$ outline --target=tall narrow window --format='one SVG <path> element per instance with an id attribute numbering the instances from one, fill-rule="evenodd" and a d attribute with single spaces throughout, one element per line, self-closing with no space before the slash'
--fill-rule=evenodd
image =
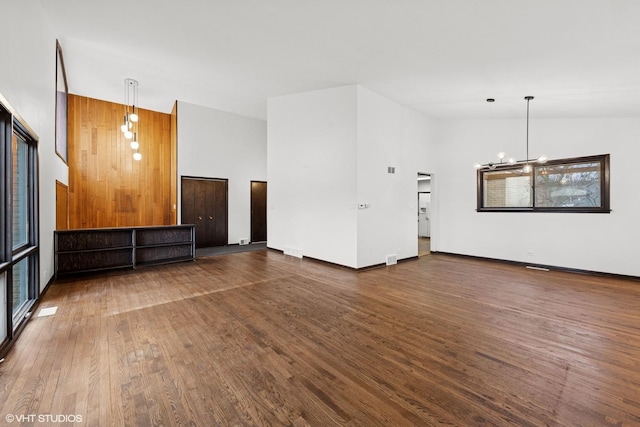
<path id="1" fill-rule="evenodd" d="M 28 146 L 25 140 L 14 133 L 12 140 L 12 223 L 13 230 L 12 235 L 12 248 L 16 250 L 28 244 L 28 228 L 29 224 L 28 205 Z"/>
<path id="2" fill-rule="evenodd" d="M 12 314 L 15 315 L 19 313 L 29 298 L 29 270 L 28 265 L 29 259 L 27 256 L 13 266 L 13 277 Z"/>
<path id="3" fill-rule="evenodd" d="M 7 294 L 6 285 L 6 272 L 0 272 L 0 308 L 6 311 L 6 292 Z M 7 328 L 7 317 L 5 312 L 3 311 L 0 317 L 0 342 L 2 342 L 6 339 L 8 335 Z"/>
<path id="4" fill-rule="evenodd" d="M 11 205 L 9 217 L 11 218 L 11 247 L 12 251 L 11 262 L 11 303 L 13 318 L 13 330 L 20 325 L 37 297 L 38 281 L 38 248 L 37 215 L 37 144 L 23 124 L 14 119 L 11 141 L 11 155 L 9 156 L 11 163 L 10 195 Z"/>
<path id="5" fill-rule="evenodd" d="M 0 302 L 0 358 L 15 339 L 25 321 L 29 318 L 29 313 L 38 298 L 39 280 L 38 186 L 38 146 L 36 137 L 29 127 L 17 116 L 0 95 L 0 289 L 1 295 Z"/>

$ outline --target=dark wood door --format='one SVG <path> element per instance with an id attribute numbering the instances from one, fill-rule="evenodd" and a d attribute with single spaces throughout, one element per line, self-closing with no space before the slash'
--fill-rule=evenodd
<path id="1" fill-rule="evenodd" d="M 183 224 L 195 224 L 196 247 L 206 247 L 227 245 L 227 222 L 228 205 L 227 200 L 227 180 L 211 179 L 182 178 L 181 216 Z"/>
<path id="2" fill-rule="evenodd" d="M 253 181 L 251 183 L 251 242 L 262 242 L 267 240 L 267 182 Z"/>

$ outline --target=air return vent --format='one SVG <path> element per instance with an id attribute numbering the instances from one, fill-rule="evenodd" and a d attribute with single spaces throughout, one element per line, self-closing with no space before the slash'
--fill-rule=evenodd
<path id="1" fill-rule="evenodd" d="M 386 265 L 393 265 L 397 264 L 397 256 L 396 254 L 386 255 Z"/>
<path id="2" fill-rule="evenodd" d="M 239 242 L 240 245 L 245 245 L 249 244 L 249 239 L 247 238 L 241 238 Z"/>

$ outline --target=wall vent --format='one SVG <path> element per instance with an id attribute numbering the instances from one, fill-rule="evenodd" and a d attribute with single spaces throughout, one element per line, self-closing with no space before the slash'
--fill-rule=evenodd
<path id="1" fill-rule="evenodd" d="M 396 254 L 386 255 L 386 265 L 393 265 L 397 264 L 397 256 Z"/>
<path id="2" fill-rule="evenodd" d="M 240 245 L 245 245 L 249 244 L 249 239 L 247 238 L 241 238 L 239 242 Z"/>

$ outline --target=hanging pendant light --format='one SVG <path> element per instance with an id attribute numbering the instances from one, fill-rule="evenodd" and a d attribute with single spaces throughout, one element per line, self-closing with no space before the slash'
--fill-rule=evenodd
<path id="1" fill-rule="evenodd" d="M 517 160 L 511 156 L 506 162 L 510 165 L 523 164 L 523 172 L 528 173 L 532 171 L 531 163 L 536 162 L 542 164 L 547 161 L 547 157 L 543 155 L 540 156 L 536 159 L 529 159 L 529 102 L 535 98 L 532 96 L 526 96 L 523 98 L 527 101 L 526 122 L 526 155 L 525 160 Z M 497 153 L 498 162 L 494 163 L 490 162 L 486 164 L 480 164 L 478 163 L 475 165 L 476 169 L 486 168 L 493 169 L 500 165 L 505 164 L 506 153 L 503 151 Z M 486 102 L 491 102 L 496 101 L 490 97 Z"/>
<path id="2" fill-rule="evenodd" d="M 535 98 L 532 96 L 525 96 L 525 98 L 524 98 L 527 102 L 526 126 L 526 162 L 524 168 L 523 166 L 523 171 L 526 173 L 530 173 L 532 169 L 531 165 L 529 163 L 529 105 L 530 101 Z"/>
<path id="3" fill-rule="evenodd" d="M 139 150 L 138 133 L 138 124 L 139 118 L 137 105 L 138 103 L 138 81 L 128 78 L 124 80 L 125 85 L 124 104 L 125 109 L 124 114 L 123 123 L 120 128 L 124 135 L 125 139 L 131 140 L 130 145 L 131 149 L 135 150 L 133 157 L 135 160 L 139 161 L 142 157 L 138 150 Z"/>

